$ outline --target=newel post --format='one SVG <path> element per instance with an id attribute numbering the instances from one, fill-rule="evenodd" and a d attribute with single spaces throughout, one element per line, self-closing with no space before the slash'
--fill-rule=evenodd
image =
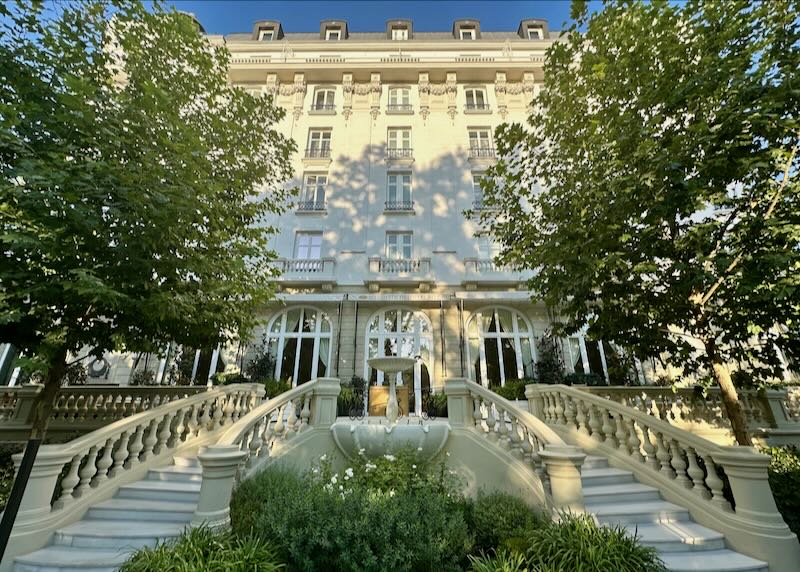
<path id="1" fill-rule="evenodd" d="M 544 403 L 540 392 L 536 384 L 527 384 L 525 387 L 525 395 L 528 400 L 529 412 L 540 420 L 544 420 Z"/>
<path id="2" fill-rule="evenodd" d="M 779 429 L 797 429 L 797 424 L 788 417 L 784 405 L 785 402 L 788 398 L 788 391 L 786 388 L 777 390 L 764 390 L 763 394 L 759 394 L 758 399 L 766 401 L 766 408 L 771 417 L 770 421 L 772 421 L 773 427 Z M 756 429 L 751 427 L 750 429 Z"/>
<path id="3" fill-rule="evenodd" d="M 472 416 L 472 405 L 466 378 L 450 378 L 445 380 L 444 388 L 447 399 L 447 403 L 448 421 L 452 427 L 469 427 L 473 425 Z"/>
<path id="4" fill-rule="evenodd" d="M 581 468 L 586 456 L 581 448 L 564 445 L 547 445 L 539 453 L 550 481 L 550 491 L 554 509 L 565 512 L 578 513 L 583 513 L 585 508 L 582 490 L 581 473 Z"/>
<path id="5" fill-rule="evenodd" d="M 17 401 L 13 417 L 14 422 L 27 425 L 32 423 L 33 417 L 34 406 L 43 387 L 41 384 L 26 384 L 18 388 L 14 388 L 16 391 Z"/>
<path id="6" fill-rule="evenodd" d="M 329 427 L 336 421 L 337 415 L 337 399 L 341 390 L 339 378 L 319 378 L 313 392 L 311 400 L 311 412 L 310 425 L 313 427 Z"/>
<path id="7" fill-rule="evenodd" d="M 27 523 L 35 522 L 50 514 L 51 510 L 51 500 L 63 467 L 71 460 L 70 454 L 64 452 L 64 447 L 60 445 L 41 445 L 38 450 L 21 502 L 15 522 L 15 528 L 21 528 Z M 12 456 L 18 473 L 23 456 L 22 452 Z"/>
<path id="8" fill-rule="evenodd" d="M 214 445 L 197 455 L 202 468 L 202 480 L 198 502 L 192 521 L 193 525 L 205 524 L 213 528 L 225 526 L 230 523 L 230 501 L 238 468 L 246 456 L 246 451 L 241 451 L 239 445 Z"/>
<path id="9" fill-rule="evenodd" d="M 722 466 L 728 479 L 735 503 L 735 516 L 741 520 L 742 537 L 728 538 L 733 547 L 747 554 L 769 562 L 770 572 L 789 572 L 797 570 L 797 564 L 800 560 L 800 545 L 795 534 L 791 532 L 778 510 L 771 491 L 768 479 L 769 456 L 759 453 L 755 447 L 730 446 L 721 448 L 722 452 L 712 454 L 713 459 Z"/>

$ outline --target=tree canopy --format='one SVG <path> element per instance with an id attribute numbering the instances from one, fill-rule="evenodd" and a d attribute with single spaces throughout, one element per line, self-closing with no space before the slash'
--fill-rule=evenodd
<path id="1" fill-rule="evenodd" d="M 530 284 L 533 294 L 558 311 L 561 331 L 574 331 L 588 324 L 589 335 L 617 342 L 640 356 L 661 356 L 687 373 L 703 370 L 717 377 L 738 441 L 748 443 L 730 373 L 741 369 L 762 378 L 781 374 L 780 350 L 788 358 L 800 358 L 800 185 L 798 179 L 800 132 L 800 0 L 689 0 L 684 3 L 611 0 L 590 15 L 584 2 L 574 2 L 572 29 L 549 49 L 542 85 L 526 125 L 501 125 L 495 139 L 502 158 L 484 182 L 484 204 L 498 209 L 499 215 L 482 214 L 482 223 L 501 243 L 500 261 L 515 267 L 538 269 Z"/>
<path id="2" fill-rule="evenodd" d="M 274 294 L 272 257 L 266 243 L 274 230 L 262 223 L 266 214 L 281 211 L 289 193 L 284 183 L 291 175 L 290 157 L 295 143 L 274 129 L 284 112 L 270 100 L 228 84 L 228 49 L 210 43 L 191 17 L 155 4 L 149 10 L 134 0 L 79 0 L 54 5 L 22 0 L 14 4 L 0 4 L 0 327 L 0 340 L 13 343 L 52 377 L 63 371 L 65 355 L 89 346 L 97 354 L 107 350 L 155 351 L 171 341 L 193 347 L 209 346 L 248 332 L 255 323 L 254 311 Z"/>

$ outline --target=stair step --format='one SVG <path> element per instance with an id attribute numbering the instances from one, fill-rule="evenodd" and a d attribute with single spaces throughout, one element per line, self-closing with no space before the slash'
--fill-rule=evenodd
<path id="1" fill-rule="evenodd" d="M 162 522 L 180 522 L 185 523 L 191 520 L 197 503 L 138 499 L 112 498 L 92 506 L 87 513 L 87 518 L 92 519 Z"/>
<path id="2" fill-rule="evenodd" d="M 660 500 L 626 502 L 601 503 L 593 504 L 587 503 L 586 508 L 587 512 L 595 515 L 600 523 L 613 525 L 620 524 L 679 522 L 689 521 L 689 514 L 687 509 L 666 501 Z"/>
<path id="3" fill-rule="evenodd" d="M 171 466 L 149 470 L 147 476 L 147 480 L 156 481 L 171 481 L 198 482 L 202 482 L 202 469 L 194 467 L 183 467 Z"/>
<path id="4" fill-rule="evenodd" d="M 656 488 L 636 482 L 629 483 L 589 486 L 583 487 L 583 494 L 587 503 L 592 503 L 596 504 L 617 502 L 623 500 L 626 502 L 656 500 L 660 499 L 660 494 Z"/>
<path id="5" fill-rule="evenodd" d="M 603 468 L 592 468 L 581 471 L 581 479 L 584 487 L 592 486 L 611 485 L 625 483 L 632 483 L 634 480 L 633 475 L 630 471 L 609 467 Z"/>
<path id="6" fill-rule="evenodd" d="M 582 470 L 592 469 L 599 468 L 608 468 L 609 464 L 607 458 L 599 456 L 587 455 L 582 466 Z"/>
<path id="7" fill-rule="evenodd" d="M 186 527 L 186 523 L 141 522 L 126 520 L 90 520 L 78 521 L 59 530 L 54 535 L 53 545 L 97 549 L 136 550 L 145 546 L 154 546 L 161 540 L 176 537 L 181 534 Z"/>
<path id="8" fill-rule="evenodd" d="M 116 498 L 137 499 L 164 500 L 168 501 L 191 502 L 196 503 L 198 499 L 201 485 L 201 483 L 196 481 L 183 482 L 181 481 L 174 481 L 145 480 L 122 486 L 117 493 Z"/>
<path id="9" fill-rule="evenodd" d="M 662 559 L 667 567 L 672 572 L 769 572 L 767 563 L 751 558 L 727 549 L 719 550 L 703 552 L 702 555 L 691 552 L 679 553 L 665 553 L 661 555 Z"/>
<path id="10" fill-rule="evenodd" d="M 49 546 L 28 554 L 16 557 L 14 572 L 54 572 L 71 571 L 114 572 L 127 560 L 132 551 L 112 549 L 99 549 L 89 550 L 65 546 Z"/>
<path id="11" fill-rule="evenodd" d="M 643 544 L 656 548 L 660 553 L 683 552 L 699 552 L 725 549 L 724 537 L 721 533 L 714 531 L 694 522 L 683 522 L 648 524 L 646 523 L 630 524 L 624 526 L 631 535 L 636 534 Z"/>
<path id="12" fill-rule="evenodd" d="M 173 465 L 177 467 L 191 467 L 202 468 L 197 457 L 185 457 L 177 456 L 173 458 Z"/>

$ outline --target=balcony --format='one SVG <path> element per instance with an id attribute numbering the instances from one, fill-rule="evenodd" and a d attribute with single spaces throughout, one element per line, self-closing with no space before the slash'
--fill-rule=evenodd
<path id="1" fill-rule="evenodd" d="M 505 266 L 496 263 L 494 259 L 486 258 L 464 258 L 464 265 L 465 271 L 463 283 L 468 290 L 473 290 L 480 286 L 494 286 L 517 287 L 523 285 L 530 276 L 530 272 L 517 272 Z"/>
<path id="2" fill-rule="evenodd" d="M 335 104 L 312 104 L 309 110 L 309 114 L 314 115 L 335 115 L 336 111 L 335 112 L 336 108 Z"/>
<path id="3" fill-rule="evenodd" d="M 387 147 L 385 151 L 385 156 L 387 163 L 391 166 L 408 166 L 414 162 L 413 149 L 401 147 Z"/>
<path id="4" fill-rule="evenodd" d="M 469 103 L 465 105 L 464 112 L 466 114 L 487 114 L 491 113 L 491 109 L 489 105 L 485 103 Z"/>
<path id="5" fill-rule="evenodd" d="M 277 279 L 278 285 L 289 287 L 293 286 L 298 287 L 319 286 L 324 291 L 331 291 L 336 281 L 335 275 L 336 265 L 335 258 L 321 258 L 319 259 L 278 259 L 274 261 L 274 267 L 282 273 Z"/>
<path id="6" fill-rule="evenodd" d="M 331 148 L 327 146 L 320 147 L 314 147 L 306 148 L 303 161 L 306 165 L 315 166 L 328 166 L 331 162 Z"/>
<path id="7" fill-rule="evenodd" d="M 416 286 L 424 291 L 428 291 L 433 283 L 430 258 L 420 258 L 398 259 L 382 257 L 370 257 L 368 262 L 370 277 L 365 281 L 371 292 L 376 292 L 383 286 Z"/>
<path id="8" fill-rule="evenodd" d="M 483 200 L 474 200 L 472 203 L 472 211 L 479 212 L 491 212 L 498 211 L 500 207 L 494 206 L 486 205 Z"/>
<path id="9" fill-rule="evenodd" d="M 388 104 L 386 111 L 387 115 L 409 115 L 413 114 L 413 106 L 410 104 Z"/>
<path id="10" fill-rule="evenodd" d="M 478 164 L 482 165 L 496 163 L 496 150 L 492 147 L 471 146 L 469 150 L 469 161 L 474 164 Z"/>
<path id="11" fill-rule="evenodd" d="M 415 213 L 414 201 L 385 201 L 385 212 L 396 213 Z"/>
<path id="12" fill-rule="evenodd" d="M 301 201 L 297 203 L 296 210 L 298 214 L 304 213 L 315 214 L 322 214 L 326 213 L 326 201 L 309 200 L 311 201 Z"/>

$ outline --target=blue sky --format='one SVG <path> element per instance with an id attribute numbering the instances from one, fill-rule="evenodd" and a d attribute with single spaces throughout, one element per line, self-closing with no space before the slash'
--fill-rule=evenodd
<path id="1" fill-rule="evenodd" d="M 330 18 L 346 19 L 351 31 L 381 31 L 386 20 L 392 18 L 411 18 L 417 31 L 445 31 L 450 29 L 453 20 L 460 18 L 475 18 L 481 21 L 481 29 L 489 31 L 515 31 L 522 18 L 543 18 L 548 20 L 551 29 L 559 30 L 569 17 L 570 4 L 569 0 L 531 0 L 519 1 L 497 0 L 396 0 L 392 1 L 374 0 L 327 1 L 293 0 L 165 0 L 178 9 L 194 13 L 209 34 L 226 34 L 234 32 L 250 32 L 254 21 L 261 19 L 273 19 L 281 21 L 285 32 L 319 31 L 319 20 Z"/>

